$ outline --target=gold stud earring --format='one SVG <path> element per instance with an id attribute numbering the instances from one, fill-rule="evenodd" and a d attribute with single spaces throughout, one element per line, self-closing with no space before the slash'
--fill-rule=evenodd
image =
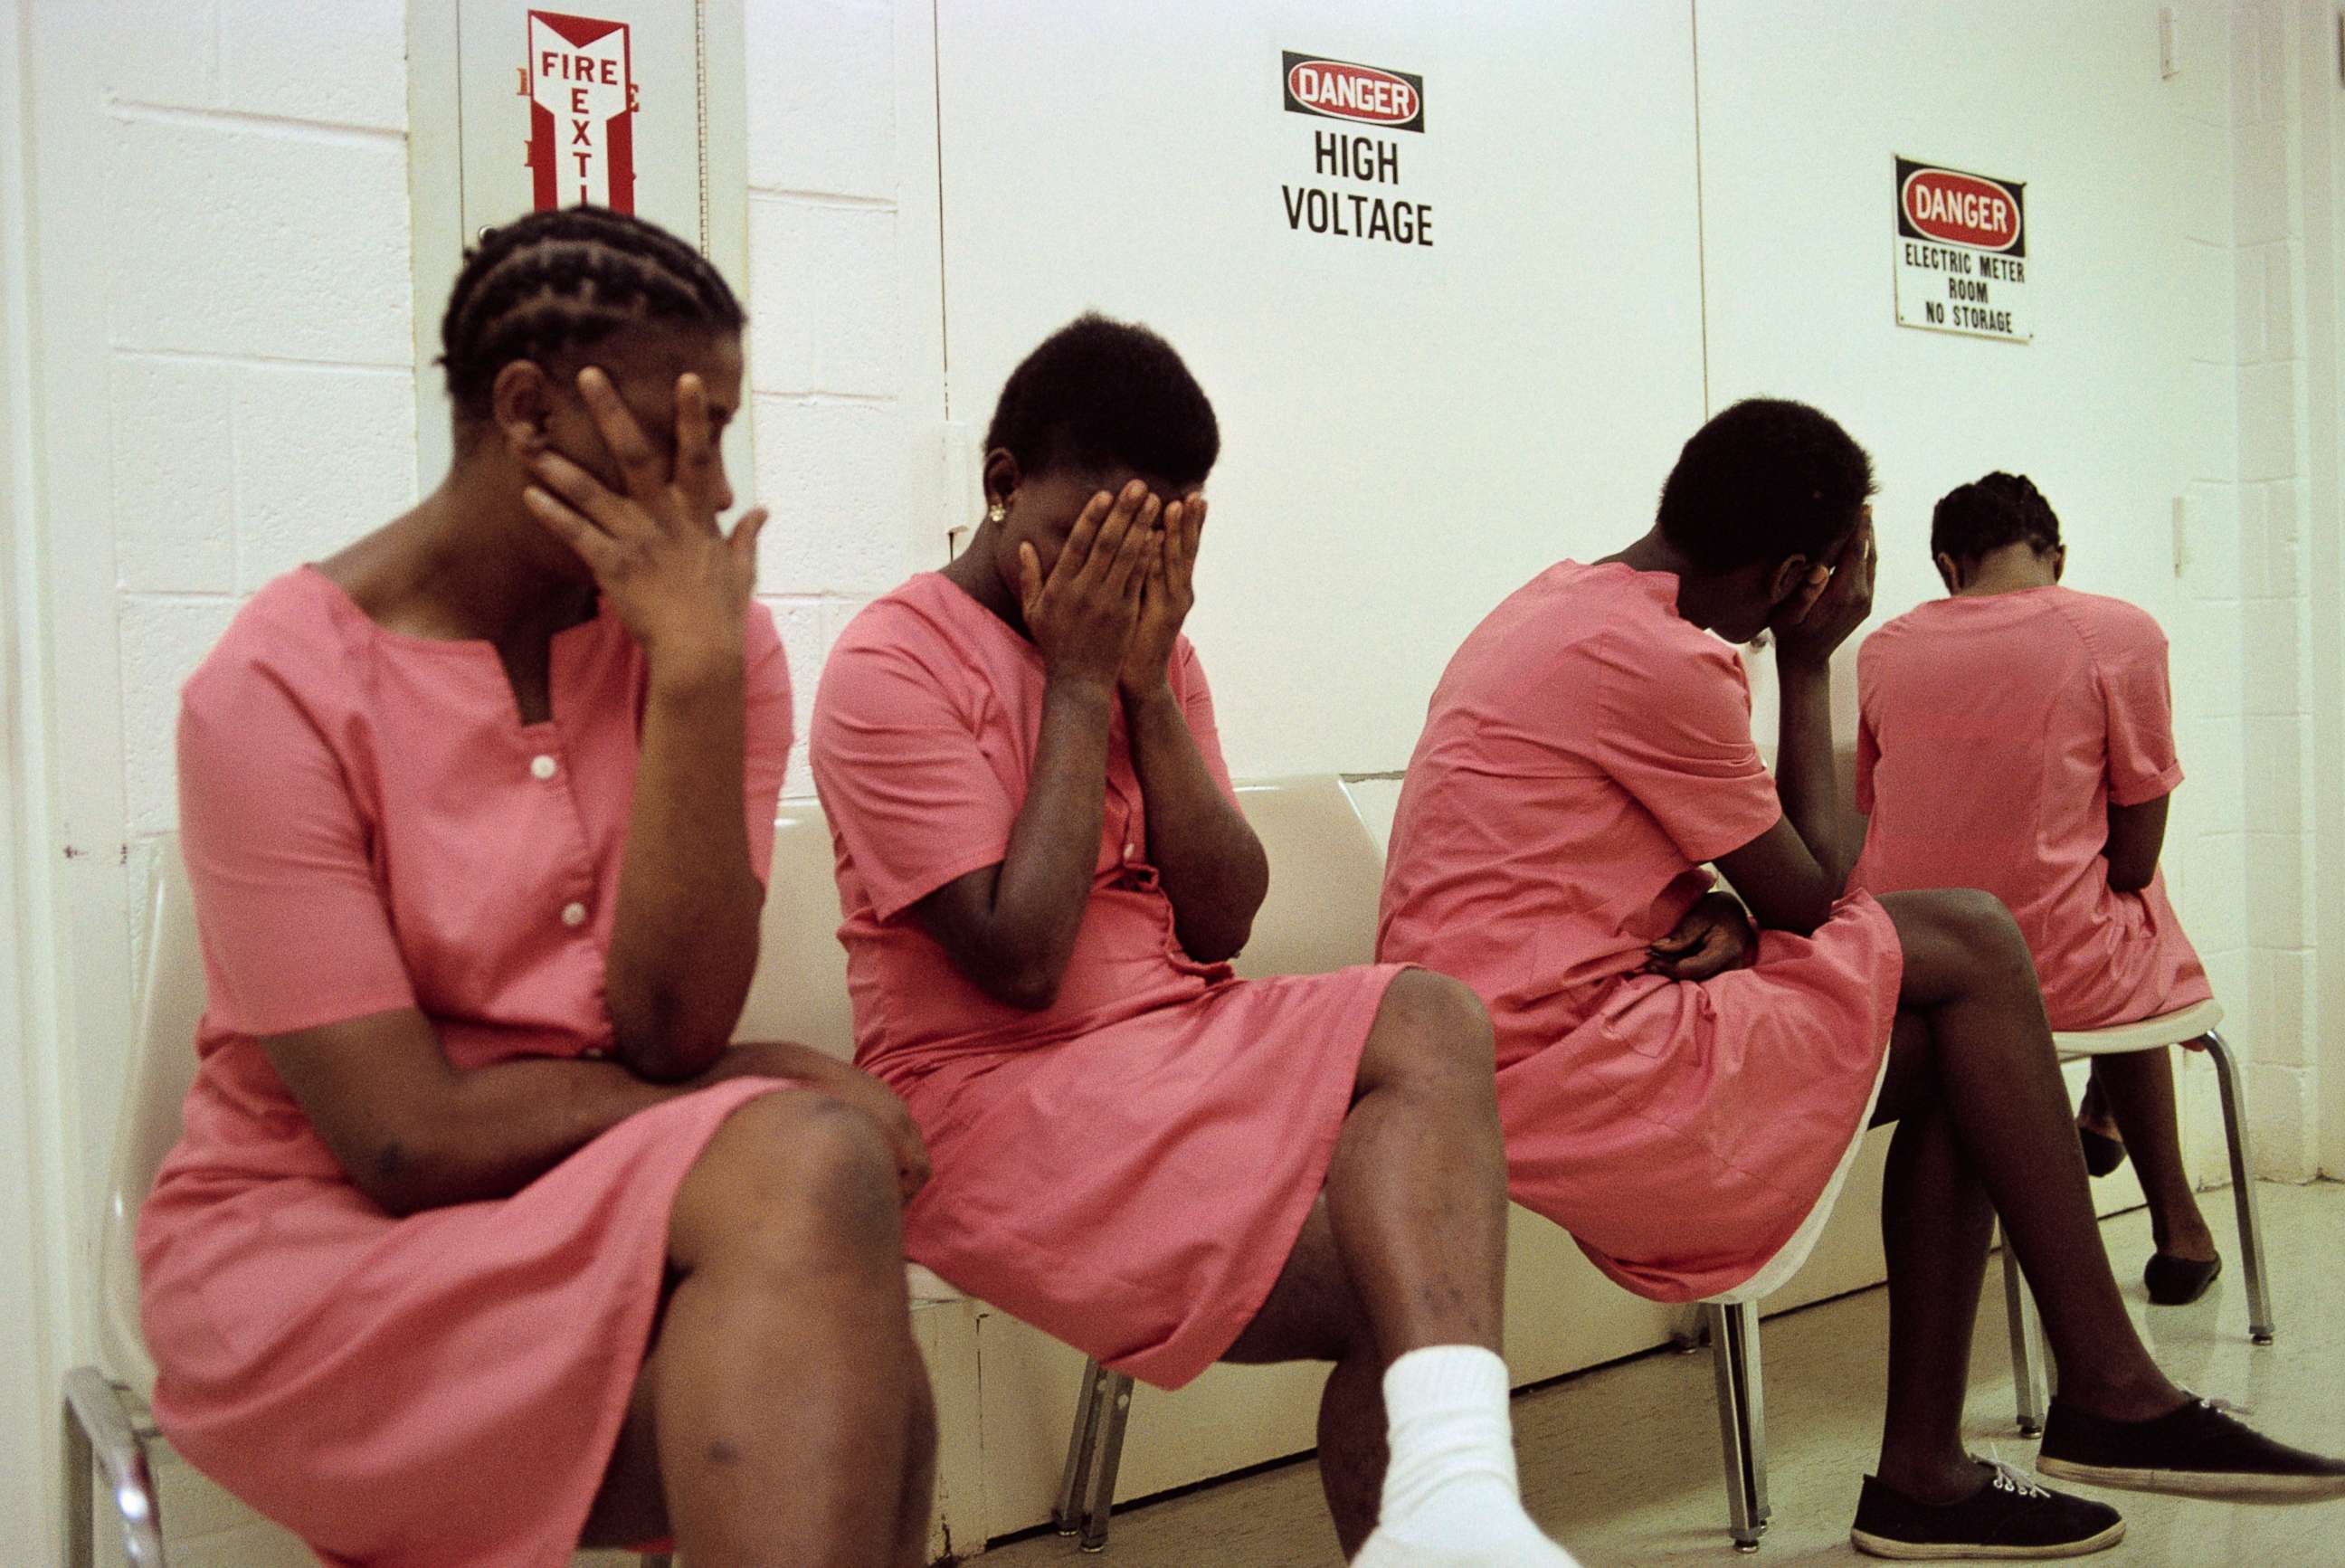
<path id="1" fill-rule="evenodd" d="M 990 504 L 987 515 L 989 521 L 997 524 L 1005 521 L 1007 514 L 1005 505 L 998 500 Z"/>

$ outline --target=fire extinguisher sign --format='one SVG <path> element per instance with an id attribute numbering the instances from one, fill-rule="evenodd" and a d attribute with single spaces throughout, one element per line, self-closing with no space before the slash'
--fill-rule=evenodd
<path id="1" fill-rule="evenodd" d="M 528 12 L 528 55 L 521 88 L 533 103 L 528 161 L 533 175 L 535 208 L 541 210 L 588 202 L 631 213 L 634 210 L 634 117 L 639 106 L 632 68 L 630 26 L 624 23 L 533 9 Z"/>

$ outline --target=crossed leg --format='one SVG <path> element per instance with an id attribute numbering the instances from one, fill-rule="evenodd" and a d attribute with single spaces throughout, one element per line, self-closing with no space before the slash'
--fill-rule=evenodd
<path id="1" fill-rule="evenodd" d="M 895 1166 L 879 1129 L 859 1112 L 814 1094 L 778 1093 L 750 1101 L 725 1120 L 679 1188 L 669 1223 L 670 1295 L 584 1534 L 584 1545 L 630 1545 L 672 1533 L 694 1568 L 742 1568 L 778 1563 L 817 1563 L 846 1568 L 912 1568 L 923 1562 L 935 1451 L 933 1408 L 909 1322 Z"/>
<path id="2" fill-rule="evenodd" d="M 1904 952 L 1904 982 L 1877 1120 L 1897 1123 L 1881 1212 L 1891 1301 L 1890 1377 L 1879 1474 L 1883 1481 L 1920 1502 L 1952 1502 L 1978 1489 L 1980 1471 L 1964 1450 L 1960 1430 L 1971 1339 L 1995 1216 L 2034 1287 L 2060 1372 L 2062 1400 L 2093 1414 L 2121 1420 L 2147 1420 L 2180 1406 L 2187 1396 L 2160 1372 L 2136 1331 L 2106 1259 L 2032 959 L 2008 911 L 1985 893 L 1954 891 L 1885 895 L 1881 901 L 1897 927 Z"/>

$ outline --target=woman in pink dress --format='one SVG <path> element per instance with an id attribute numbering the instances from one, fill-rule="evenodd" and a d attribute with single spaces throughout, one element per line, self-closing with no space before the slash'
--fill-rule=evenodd
<path id="1" fill-rule="evenodd" d="M 2168 901 L 2159 866 L 2170 795 L 2183 779 L 2173 739 L 2167 641 L 2150 616 L 2127 603 L 2059 586 L 2066 561 L 2056 515 L 2027 478 L 1995 473 L 1950 492 L 1934 508 L 1931 548 L 1950 596 L 1924 604 L 1871 634 L 1860 651 L 1857 809 L 1870 818 L 1854 885 L 1875 891 L 1964 884 L 1992 891 L 2011 909 L 2031 950 L 2054 1030 L 2090 1031 L 2173 1013 L 2212 997 L 2206 974 Z M 2132 1150 L 2150 1208 L 2155 1249 L 2144 1274 L 2152 1302 L 2182 1305 L 2204 1295 L 2221 1263 L 2182 1164 L 2170 1053 L 2161 1050 L 2096 1058 L 2080 1127 L 2088 1170 L 2106 1175 Z"/>
<path id="2" fill-rule="evenodd" d="M 884 1087 L 802 1046 L 727 1044 L 749 983 L 790 723 L 787 671 L 770 617 L 749 598 L 762 511 L 720 528 L 731 498 L 715 442 L 742 398 L 741 310 L 719 275 L 691 248 L 634 218 L 587 209 L 533 215 L 485 235 L 460 273 L 442 328 L 458 455 L 446 481 L 406 516 L 258 593 L 185 690 L 179 737 L 182 835 L 209 980 L 184 1131 L 140 1217 L 144 1319 L 160 1426 L 188 1460 L 347 1568 L 559 1568 L 578 1546 L 675 1537 L 695 1568 L 810 1563 L 898 1568 L 923 1561 L 932 1437 L 925 1379 L 909 1333 L 898 1213 L 925 1169 L 915 1129 Z"/>
<path id="3" fill-rule="evenodd" d="M 1389 966 L 1249 983 L 1231 977 L 1271 871 L 1229 786 L 1202 667 L 1182 635 L 1219 432 L 1206 397 L 1172 347 L 1144 330 L 1089 316 L 1048 339 L 1008 380 L 986 441 L 986 521 L 950 568 L 914 578 L 858 616 L 827 661 L 811 735 L 813 769 L 833 830 L 860 1062 L 903 1094 L 928 1138 L 936 1175 L 907 1215 L 907 1252 L 963 1288 L 1135 1376 L 1176 1388 L 1218 1360 L 1334 1359 L 1319 1425 L 1323 1481 L 1344 1548 L 1374 1568 L 1548 1568 L 1570 1561 L 1528 1521 L 1518 1497 L 1499 1342 L 1506 1205 L 1487 1023 L 1472 994 L 1451 980 Z"/>
<path id="4" fill-rule="evenodd" d="M 1853 1535 L 1861 1550 L 1903 1558 L 2077 1555 L 2114 1543 L 2123 1523 L 2106 1506 L 2050 1492 L 1965 1452 L 1960 1432 L 1973 1323 L 1996 1214 L 2035 1282 L 2062 1372 L 2038 1462 L 2045 1473 L 2153 1490 L 2345 1490 L 2345 1465 L 2279 1446 L 2167 1381 L 2139 1342 L 2106 1262 L 2027 949 L 2006 911 L 1974 891 L 1842 896 L 1859 828 L 1835 798 L 1828 658 L 1869 611 L 1873 571 L 1870 458 L 1833 421 L 1804 404 L 1754 399 L 1721 412 L 1685 445 L 1648 534 L 1606 561 L 1553 566 L 1505 602 L 1466 640 L 1437 687 L 1396 819 L 1382 911 L 1379 957 L 1422 962 L 1468 980 L 1491 1007 L 1513 1196 L 1567 1228 L 1614 1279 L 1657 1300 L 1764 1293 L 1804 1257 L 1868 1122 L 1898 1121 L 1883 1207 L 1891 1308 L 1889 1398 L 1878 1474 L 1865 1478 Z M 1751 741 L 1748 690 L 1731 647 L 1773 632 L 1782 704 L 1779 774 L 1771 779 Z M 1711 894 L 1706 860 L 1722 869 L 1761 932 L 1753 949 L 1731 901 Z M 1710 905 L 1709 931 L 1667 934 Z"/>

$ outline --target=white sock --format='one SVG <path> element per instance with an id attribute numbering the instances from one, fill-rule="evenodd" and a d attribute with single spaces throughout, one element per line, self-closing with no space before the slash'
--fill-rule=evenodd
<path id="1" fill-rule="evenodd" d="M 1521 1507 L 1511 1434 L 1507 1367 L 1500 1356 L 1478 1346 L 1457 1345 L 1424 1349 L 1403 1355 L 1387 1369 L 1384 1380 L 1390 1449 L 1378 1526 L 1353 1561 L 1355 1568 L 1576 1568 L 1573 1559 L 1541 1532 Z"/>

